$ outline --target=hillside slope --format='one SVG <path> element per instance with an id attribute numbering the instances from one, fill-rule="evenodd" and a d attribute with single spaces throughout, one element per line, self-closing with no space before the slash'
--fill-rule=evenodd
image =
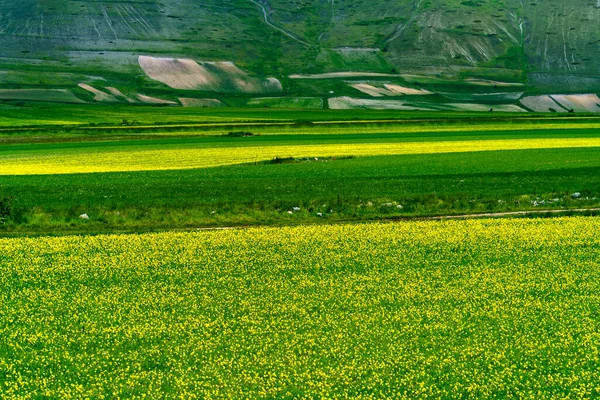
<path id="1" fill-rule="evenodd" d="M 322 91 L 316 86 L 289 80 L 289 75 L 340 72 L 374 72 L 392 74 L 417 74 L 447 80 L 478 78 L 525 83 L 534 91 L 547 93 L 600 91 L 600 3 L 595 0 L 532 0 L 324 0 L 132 0 L 122 1 L 74 0 L 0 0 L 0 85 L 4 89 L 49 87 L 57 89 L 70 88 L 80 97 L 89 100 L 90 93 L 76 86 L 80 83 L 115 87 L 126 92 L 138 91 L 173 98 L 182 94 L 147 76 L 139 65 L 138 56 L 183 58 L 199 62 L 232 62 L 251 79 L 262 78 L 279 79 L 286 93 L 322 95 L 331 91 L 340 92 L 340 86 L 329 85 Z"/>

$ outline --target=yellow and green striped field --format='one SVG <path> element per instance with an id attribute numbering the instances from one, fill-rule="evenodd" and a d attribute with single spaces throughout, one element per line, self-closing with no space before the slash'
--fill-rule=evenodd
<path id="1" fill-rule="evenodd" d="M 0 234 L 139 231 L 217 226 L 312 224 L 348 221 L 536 210 L 594 209 L 600 207 L 600 121 L 597 116 L 576 114 L 567 116 L 537 115 L 518 116 L 449 113 L 445 114 L 354 111 L 350 112 L 275 110 L 195 110 L 160 108 L 88 107 L 76 106 L 30 107 L 17 114 L 0 108 L 0 116 L 11 122 L 0 122 L 0 199 L 6 207 Z M 78 218 L 85 213 L 90 219 Z"/>
<path id="2" fill-rule="evenodd" d="M 5 154 L 0 156 L 0 175 L 28 175 L 139 171 L 192 169 L 270 161 L 276 157 L 291 158 L 372 157 L 377 156 L 452 153 L 544 149 L 585 148 L 600 148 L 600 136 L 586 138 L 558 138 L 462 140 L 445 141 L 439 140 L 428 142 L 404 142 L 352 143 L 352 138 L 349 143 L 319 144 L 301 143 L 290 145 L 275 143 L 267 143 L 267 145 L 227 146 L 210 147 L 202 143 L 188 143 L 184 146 L 172 141 L 168 144 L 156 144 L 151 141 L 145 143 L 125 146 L 118 143 L 104 143 L 100 146 L 78 147 L 48 145 L 44 147 L 40 146 L 34 150 L 20 148 L 11 152 L 10 147 L 3 149 Z"/>

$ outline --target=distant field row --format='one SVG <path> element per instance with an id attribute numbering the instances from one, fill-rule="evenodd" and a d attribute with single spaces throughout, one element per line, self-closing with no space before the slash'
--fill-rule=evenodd
<path id="1" fill-rule="evenodd" d="M 393 110 L 299 110 L 255 109 L 197 109 L 166 107 L 95 105 L 55 105 L 33 103 L 20 106 L 0 104 L 0 127 L 91 124 L 120 125 L 125 121 L 142 125 L 189 123 L 245 121 L 344 121 L 348 122 L 366 120 L 416 120 L 429 119 L 440 122 L 461 120 L 466 123 L 477 121 L 519 121 L 536 120 L 563 121 L 587 119 L 598 120 L 594 114 L 574 114 L 570 115 L 544 114 L 527 114 L 519 115 L 503 113 L 443 112 L 412 111 L 408 112 Z"/>
<path id="2" fill-rule="evenodd" d="M 268 161 L 277 158 L 303 158 L 360 157 L 390 155 L 456 153 L 482 151 L 600 147 L 600 137 L 588 137 L 586 138 L 546 138 L 522 139 L 412 142 L 346 143 L 320 144 L 302 144 L 288 145 L 277 143 L 265 146 L 207 147 L 197 147 L 193 141 L 184 144 L 174 141 L 169 145 L 157 144 L 152 141 L 122 145 L 117 142 L 86 146 L 52 145 L 39 145 L 29 149 L 25 146 L 5 146 L 0 153 L 0 175 L 26 175 L 161 170 L 169 170 L 203 168 Z"/>
<path id="3" fill-rule="evenodd" d="M 73 107 L 43 109 L 30 107 L 32 114 L 56 119 L 61 118 L 85 124 L 75 129 L 65 127 L 6 125 L 0 129 L 0 234 L 139 231 L 217 226 L 314 224 L 334 222 L 528 210 L 596 208 L 600 206 L 600 132 L 598 119 L 591 117 L 485 117 L 454 113 L 441 116 L 378 112 L 265 112 L 257 110 L 204 111 L 197 113 L 165 108 Z M 0 115 L 12 116 L 0 106 Z"/>
<path id="4" fill-rule="evenodd" d="M 0 366 L 3 394 L 8 397 L 163 397 L 260 398 L 406 398 L 513 397 L 537 399 L 567 397 L 575 393 L 585 399 L 599 396 L 600 365 L 598 346 L 600 287 L 598 218 L 565 218 L 548 220 L 509 220 L 350 225 L 142 235 L 17 239 L 0 239 Z"/>
<path id="5" fill-rule="evenodd" d="M 231 134 L 242 133 L 258 136 L 315 136 L 316 140 L 321 135 L 403 134 L 405 138 L 431 140 L 442 134 L 451 134 L 458 133 L 470 136 L 479 134 L 481 136 L 498 133 L 505 136 L 509 134 L 535 136 L 540 136 L 539 132 L 550 133 L 557 135 L 563 134 L 568 137 L 581 134 L 581 131 L 600 130 L 600 123 L 585 119 L 578 121 L 569 120 L 541 121 L 537 120 L 497 121 L 493 120 L 459 121 L 383 121 L 379 120 L 351 121 L 325 121 L 308 124 L 289 122 L 255 122 L 241 121 L 217 122 L 197 124 L 177 124 L 157 126 L 108 126 L 92 127 L 86 126 L 51 128 L 0 128 L 0 141 L 4 143 L 34 141 L 61 141 L 77 139 L 128 139 L 168 136 L 226 136 Z"/>

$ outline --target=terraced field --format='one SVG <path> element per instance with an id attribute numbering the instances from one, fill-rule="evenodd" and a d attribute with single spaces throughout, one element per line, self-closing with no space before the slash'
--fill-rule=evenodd
<path id="1" fill-rule="evenodd" d="M 593 398 L 599 396 L 598 330 L 600 219 L 579 217 L 547 220 L 512 220 L 397 223 L 240 230 L 214 232 L 23 239 L 0 239 L 0 367 L 4 397 L 50 397 L 329 398 L 431 398 L 450 397 L 551 399 L 561 397 Z"/>

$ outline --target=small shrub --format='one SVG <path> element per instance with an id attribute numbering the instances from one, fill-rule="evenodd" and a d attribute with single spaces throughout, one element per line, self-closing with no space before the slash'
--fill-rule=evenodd
<path id="1" fill-rule="evenodd" d="M 284 158 L 278 157 L 276 157 L 270 161 L 270 164 L 283 164 L 294 163 L 296 160 L 292 157 Z"/>
<path id="2" fill-rule="evenodd" d="M 9 198 L 5 198 L 1 200 L 0 201 L 0 223 L 5 221 L 9 219 L 11 217 L 12 213 L 12 207 L 11 202 Z"/>
<path id="3" fill-rule="evenodd" d="M 306 127 L 313 126 L 314 124 L 314 122 L 309 120 L 296 120 L 295 122 L 295 126 L 300 127 Z"/>
<path id="4" fill-rule="evenodd" d="M 140 125 L 140 123 L 136 120 L 131 120 L 123 119 L 121 123 L 121 126 L 131 126 Z"/>
<path id="5" fill-rule="evenodd" d="M 232 131 L 234 132 L 230 132 L 225 136 L 232 137 L 250 137 L 255 136 L 255 134 L 251 132 L 243 131 Z"/>

